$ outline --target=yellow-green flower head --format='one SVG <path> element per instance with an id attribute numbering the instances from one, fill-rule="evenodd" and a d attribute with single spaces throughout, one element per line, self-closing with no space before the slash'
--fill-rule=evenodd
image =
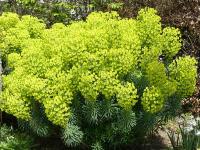
<path id="1" fill-rule="evenodd" d="M 164 99 L 161 93 L 157 88 L 153 86 L 153 87 L 148 88 L 148 87 L 145 89 L 142 97 L 142 105 L 145 111 L 152 113 L 154 113 L 160 111 L 162 108 L 164 103 Z"/>

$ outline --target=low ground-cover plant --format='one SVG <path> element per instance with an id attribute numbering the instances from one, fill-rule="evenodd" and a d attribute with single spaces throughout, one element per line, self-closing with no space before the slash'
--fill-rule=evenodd
<path id="1" fill-rule="evenodd" d="M 168 122 L 165 128 L 166 128 L 166 131 L 170 139 L 172 146 L 174 150 L 178 149 L 183 150 L 195 150 L 199 148 L 200 146 L 200 118 L 198 117 L 195 118 L 195 117 L 190 114 L 183 114 L 179 117 L 176 117 L 175 119 Z"/>
<path id="2" fill-rule="evenodd" d="M 15 131 L 14 130 L 12 127 L 9 127 L 5 125 L 1 125 L 0 128 L 0 136 L 1 134 L 0 143 L 0 149 L 3 150 L 30 150 L 31 146 L 33 142 L 33 139 L 32 139 L 27 135 L 19 133 Z"/>
<path id="3" fill-rule="evenodd" d="M 181 46 L 180 34 L 179 30 L 171 27 L 167 27 L 162 29 L 159 17 L 154 9 L 147 8 L 141 10 L 138 15 L 137 19 L 121 19 L 116 12 L 106 13 L 99 12 L 91 13 L 85 22 L 76 22 L 68 26 L 61 24 L 54 24 L 51 29 L 45 29 L 45 25 L 36 18 L 29 16 L 24 16 L 20 18 L 15 14 L 6 13 L 1 16 L 0 20 L 1 48 L 3 52 L 4 64 L 4 68 L 7 68 L 7 75 L 3 77 L 4 85 L 0 109 L 15 116 L 20 120 L 24 120 L 26 125 L 32 128 L 36 127 L 35 133 L 48 134 L 52 125 L 59 126 L 62 130 L 62 137 L 65 143 L 69 146 L 90 146 L 94 149 L 128 143 L 134 139 L 137 140 L 138 136 L 144 136 L 149 130 L 153 129 L 155 124 L 159 121 L 176 115 L 179 107 L 181 99 L 192 95 L 195 88 L 197 72 L 196 60 L 189 56 L 175 58 Z M 34 126 L 35 124 L 40 125 L 45 128 L 44 132 L 38 132 L 38 126 Z"/>

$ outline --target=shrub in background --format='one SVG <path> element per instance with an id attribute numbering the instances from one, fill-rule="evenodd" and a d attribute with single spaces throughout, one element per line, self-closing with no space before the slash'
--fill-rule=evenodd
<path id="1" fill-rule="evenodd" d="M 63 2 L 64 1 L 49 0 L 45 1 L 41 0 L 13 0 L 11 1 L 7 0 L 9 1 L 0 2 L 0 13 L 7 12 L 14 12 L 22 16 L 23 15 L 30 15 L 35 16 L 43 20 L 49 26 L 57 22 L 63 22 L 64 24 L 68 24 L 73 20 L 78 20 L 83 18 L 83 11 L 85 11 L 81 9 L 82 5 L 79 1 L 77 5 L 76 3 L 72 1 L 72 2 L 67 1 Z"/>
<path id="2" fill-rule="evenodd" d="M 180 105 L 180 100 L 193 94 L 195 88 L 197 72 L 196 60 L 189 56 L 175 58 L 181 46 L 180 34 L 179 30 L 171 27 L 167 27 L 162 29 L 159 17 L 154 9 L 148 8 L 140 10 L 137 19 L 121 19 L 116 12 L 108 13 L 96 12 L 89 15 L 86 21 L 76 22 L 68 26 L 61 24 L 55 24 L 49 29 L 45 29 L 45 25 L 38 19 L 30 16 L 24 16 L 20 19 L 16 14 L 6 13 L 1 16 L 0 21 L 1 33 L 1 46 L 5 60 L 8 64 L 7 67 L 10 73 L 3 78 L 4 82 L 4 87 L 2 96 L 3 100 L 0 109 L 17 117 L 18 119 L 27 121 L 29 127 L 34 128 L 35 126 L 31 124 L 41 125 L 50 129 L 53 125 L 61 127 L 62 137 L 65 143 L 69 146 L 90 146 L 94 149 L 108 148 L 123 144 L 129 143 L 140 136 L 142 137 L 154 128 L 157 123 L 167 118 L 176 116 Z M 42 115 L 35 115 L 37 111 L 38 107 Z"/>
<path id="3" fill-rule="evenodd" d="M 60 22 L 65 23 L 63 24 L 68 24 L 75 20 L 80 20 L 85 19 L 87 15 L 91 12 L 95 10 L 107 10 L 105 9 L 113 10 L 117 10 L 121 8 L 122 8 L 123 4 L 122 2 L 107 1 L 91 0 L 93 1 L 72 0 L 61 0 L 63 1 L 57 0 L 3 0 L 5 1 L 0 1 L 0 13 L 5 12 L 14 12 L 20 15 L 30 15 L 35 16 L 41 19 L 46 23 L 48 27 L 55 23 Z"/>

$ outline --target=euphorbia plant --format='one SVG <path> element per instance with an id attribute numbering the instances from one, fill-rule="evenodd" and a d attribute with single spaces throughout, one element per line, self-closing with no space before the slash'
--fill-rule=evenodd
<path id="1" fill-rule="evenodd" d="M 0 33 L 4 35 L 2 39 L 3 49 L 5 58 L 8 58 L 8 65 L 12 70 L 8 75 L 4 76 L 4 85 L 3 98 L 1 109 L 6 112 L 12 114 L 18 118 L 30 122 L 34 120 L 35 108 L 34 102 L 44 111 L 44 116 L 53 124 L 64 128 L 63 133 L 64 140 L 69 146 L 84 143 L 93 144 L 93 148 L 98 147 L 103 143 L 111 144 L 127 143 L 129 138 L 132 136 L 135 125 L 139 122 L 141 116 L 138 114 L 145 113 L 155 115 L 168 110 L 167 105 L 171 99 L 179 103 L 182 98 L 189 96 L 194 92 L 197 73 L 196 60 L 189 56 L 175 57 L 181 47 L 180 33 L 178 29 L 169 27 L 162 29 L 159 17 L 154 9 L 147 8 L 141 10 L 138 15 L 137 19 L 121 19 L 116 12 L 107 13 L 97 12 L 91 13 L 88 17 L 86 21 L 75 22 L 71 25 L 55 24 L 49 29 L 44 29 L 44 24 L 35 18 L 28 16 L 23 17 L 20 19 L 15 16 L 12 23 L 8 17 L 0 24 L 4 31 Z M 4 24 L 8 24 L 10 28 L 5 28 Z M 5 13 L 2 17 L 6 17 Z"/>

